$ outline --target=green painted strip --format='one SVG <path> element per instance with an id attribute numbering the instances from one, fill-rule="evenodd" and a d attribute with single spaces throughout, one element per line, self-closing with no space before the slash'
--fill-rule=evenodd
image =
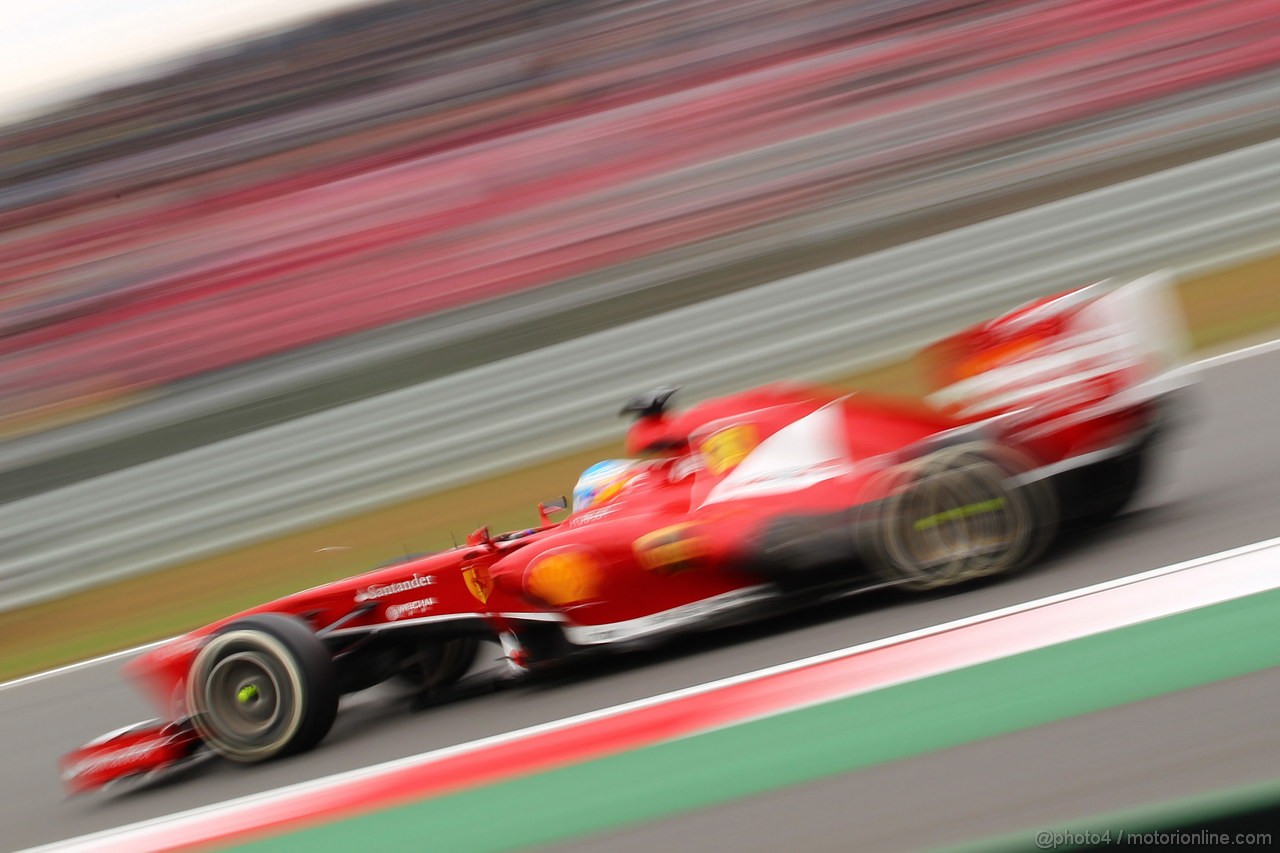
<path id="1" fill-rule="evenodd" d="M 1280 589 L 825 704 L 503 783 L 423 801 L 245 845 L 245 850 L 308 851 L 329 849 L 487 851 L 544 843 L 668 816 L 775 789 L 1028 728 L 1280 665 Z"/>
<path id="2" fill-rule="evenodd" d="M 954 847 L 940 848 L 939 853 L 1008 853 L 1038 849 L 1036 834 L 1044 832 L 1081 836 L 1110 834 L 1108 844 L 1122 845 L 1116 838 L 1126 832 L 1141 834 L 1163 830 L 1187 831 L 1201 824 L 1268 807 L 1280 807 L 1280 778 L 1146 806 L 1085 817 L 1075 822 L 1059 824 L 1049 827 L 1036 826 Z M 1059 850 L 1075 849 L 1073 844 L 1064 843 L 1049 845 Z"/>

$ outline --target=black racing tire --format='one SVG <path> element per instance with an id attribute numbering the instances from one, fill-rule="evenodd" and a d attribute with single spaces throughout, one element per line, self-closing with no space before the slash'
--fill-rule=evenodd
<path id="1" fill-rule="evenodd" d="M 455 684 L 470 670 L 476 659 L 479 648 L 479 639 L 475 637 L 460 637 L 454 639 L 425 643 L 414 650 L 404 663 L 403 667 L 392 679 L 397 683 L 424 692 L 443 690 Z"/>
<path id="2" fill-rule="evenodd" d="M 215 753 L 239 763 L 255 763 L 308 750 L 320 742 L 329 731 L 336 716 L 339 694 L 337 674 L 331 653 L 309 627 L 296 617 L 279 614 L 260 614 L 235 621 L 214 634 L 196 656 L 188 676 L 186 696 L 192 722 L 199 736 Z"/>
<path id="3" fill-rule="evenodd" d="M 899 466 L 889 472 L 890 486 L 874 527 L 874 562 L 885 579 L 911 591 L 926 591 L 1017 570 L 1036 558 L 1052 538 L 1058 515 L 1053 493 L 1044 482 L 1022 477 L 1035 469 L 1027 458 L 1010 448 L 980 442 L 945 448 Z"/>
<path id="4" fill-rule="evenodd" d="M 1079 521 L 1087 526 L 1104 524 L 1119 515 L 1134 499 L 1146 480 L 1149 453 L 1147 442 L 1137 448 L 1115 458 L 1092 466 L 1087 473 L 1091 487 L 1087 493 L 1089 500 L 1089 508 L 1079 516 Z"/>

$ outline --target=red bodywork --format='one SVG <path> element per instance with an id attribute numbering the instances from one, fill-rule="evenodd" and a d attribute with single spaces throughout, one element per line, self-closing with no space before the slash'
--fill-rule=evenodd
<path id="1" fill-rule="evenodd" d="M 946 339 L 923 353 L 938 391 L 929 404 L 907 403 L 801 385 L 773 385 L 701 403 L 681 413 L 643 412 L 628 435 L 629 450 L 649 456 L 613 501 L 538 528 L 492 537 L 480 530 L 465 545 L 287 596 L 178 637 L 130 662 L 126 671 L 145 684 L 171 722 L 84 747 L 67 758 L 68 784 L 74 791 L 178 761 L 195 749 L 194 736 L 186 726 L 186 676 L 207 637 L 250 613 L 281 613 L 302 617 L 338 652 L 349 642 L 413 633 L 444 638 L 469 633 L 501 638 L 514 666 L 576 649 L 638 641 L 794 596 L 758 570 L 770 556 L 767 531 L 781 518 L 821 518 L 875 504 L 886 497 L 887 471 L 954 434 L 980 428 L 987 440 L 1013 447 L 1044 470 L 1062 470 L 1142 439 L 1154 429 L 1164 388 L 1151 383 L 1164 375 L 1167 332 L 1114 321 L 1131 315 L 1134 306 L 1117 304 L 1136 297 L 1149 317 L 1162 282 L 1144 279 L 1119 291 L 1088 288 L 1040 301 Z M 834 586 L 853 591 L 877 582 L 852 559 Z M 551 646 L 530 641 L 550 635 L 556 640 Z M 832 589 L 832 576 L 823 575 L 823 591 Z"/>
<path id="2" fill-rule="evenodd" d="M 102 787 L 116 780 L 144 774 L 184 763 L 193 757 L 199 748 L 199 741 L 193 729 L 183 721 L 157 722 L 134 725 L 107 735 L 64 756 L 61 762 L 63 778 L 70 793 L 78 793 Z"/>

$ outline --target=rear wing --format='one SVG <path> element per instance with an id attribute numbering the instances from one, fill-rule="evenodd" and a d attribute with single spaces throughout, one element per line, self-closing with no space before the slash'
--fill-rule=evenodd
<path id="1" fill-rule="evenodd" d="M 968 328 L 925 349 L 921 355 L 932 391 L 927 401 L 954 418 L 969 422 L 1001 417 L 1017 423 L 1040 422 L 1140 405 L 1190 382 L 1184 363 L 1188 347 L 1186 332 L 1170 273 L 1158 272 L 1124 284 L 1106 281 L 1033 301 L 996 318 Z"/>

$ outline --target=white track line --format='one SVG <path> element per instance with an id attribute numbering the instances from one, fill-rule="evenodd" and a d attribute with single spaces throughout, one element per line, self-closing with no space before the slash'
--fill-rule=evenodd
<path id="1" fill-rule="evenodd" d="M 59 667 L 51 670 L 22 677 L 0 684 L 0 691 L 38 681 L 55 676 L 69 673 L 133 655 L 139 654 L 171 641 L 174 637 L 111 653 L 94 658 Z"/>
<path id="2" fill-rule="evenodd" d="M 567 728 L 696 695 L 717 691 L 740 683 L 753 681 L 862 653 L 952 631 L 985 622 L 1165 576 L 1280 546 L 1278 537 L 1159 568 L 885 638 L 617 705 L 372 765 L 299 782 L 282 787 L 190 809 L 31 848 L 22 853 L 78 853 L 95 850 L 103 841 L 133 838 L 153 828 L 259 804 L 266 804 L 296 795 L 326 789 L 385 774 L 395 770 Z"/>
<path id="3" fill-rule="evenodd" d="M 1266 354 L 1280 350 L 1280 338 L 1277 338 L 1239 349 L 1204 358 L 1192 363 L 1191 368 L 1207 369 Z"/>
<path id="4" fill-rule="evenodd" d="M 119 651 L 91 659 L 22 677 L 0 684 L 0 691 L 109 662 L 127 656 L 139 654 L 176 638 L 169 638 L 140 646 Z M 1266 354 L 1280 350 L 1280 337 L 1271 340 L 1201 359 L 1185 366 L 1187 370 L 1205 370 Z"/>

